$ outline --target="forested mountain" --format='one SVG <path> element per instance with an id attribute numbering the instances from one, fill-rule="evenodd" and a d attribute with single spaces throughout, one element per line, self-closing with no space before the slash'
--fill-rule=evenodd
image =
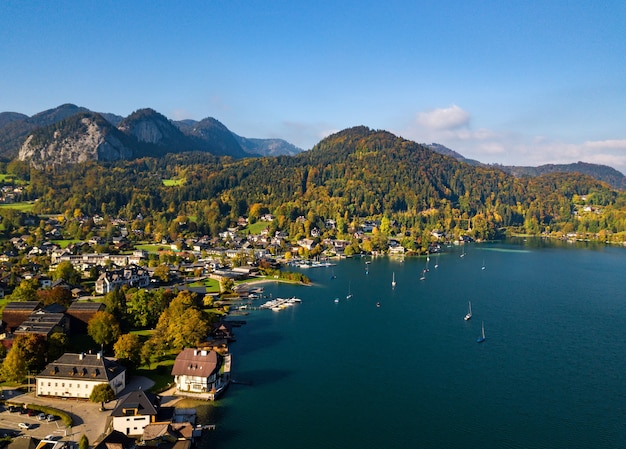
<path id="1" fill-rule="evenodd" d="M 433 229 L 443 230 L 457 235 L 469 234 L 477 238 L 493 238 L 506 228 L 530 233 L 610 230 L 617 233 L 626 231 L 625 197 L 619 196 L 606 185 L 586 176 L 562 173 L 544 175 L 533 178 L 517 178 L 497 168 L 468 165 L 387 132 L 358 127 L 342 131 L 323 140 L 311 150 L 291 157 L 253 158 L 238 160 L 218 158 L 207 153 L 184 153 L 103 164 L 82 164 L 50 174 L 31 169 L 28 196 L 39 199 L 35 206 L 37 212 L 76 215 L 76 210 L 88 215 L 99 214 L 125 217 L 132 220 L 140 213 L 144 218 L 137 224 L 163 236 L 175 231 L 214 235 L 235 223 L 240 216 L 248 216 L 253 222 L 266 212 L 276 216 L 271 229 L 283 229 L 293 236 L 307 236 L 313 227 L 324 228 L 324 221 L 329 218 L 337 221 L 337 235 L 344 235 L 354 224 L 366 219 L 387 220 L 394 223 L 396 232 L 420 237 L 416 241 L 425 242 Z M 602 216 L 594 212 L 583 217 L 577 209 L 583 203 L 603 210 Z M 163 185 L 162 179 L 177 179 L 178 183 Z"/>
<path id="2" fill-rule="evenodd" d="M 0 115 L 0 128 L 1 128 L 12 122 L 28 119 L 28 115 L 12 112 L 1 112 Z"/>
<path id="3" fill-rule="evenodd" d="M 626 177 L 620 172 L 609 166 L 582 162 L 567 164 L 549 164 L 536 167 L 526 166 L 506 166 L 498 164 L 492 165 L 518 177 L 525 176 L 530 176 L 534 177 L 549 173 L 579 173 L 584 175 L 588 175 L 600 181 L 607 183 L 616 189 L 622 190 L 626 190 Z M 437 153 L 450 156 L 460 161 L 473 165 L 487 165 L 475 160 L 466 158 L 457 152 L 437 143 L 423 144 Z"/>
<path id="4" fill-rule="evenodd" d="M 239 136 L 233 133 L 234 137 L 242 147 L 245 152 L 251 155 L 272 156 L 276 156 L 285 155 L 290 156 L 295 155 L 303 151 L 305 151 L 282 139 L 267 139 L 247 138 Z"/>
<path id="5" fill-rule="evenodd" d="M 213 118 L 208 117 L 200 121 L 190 120 L 178 121 L 173 123 L 185 134 L 190 137 L 201 147 L 213 154 L 220 155 L 228 155 L 239 158 L 248 156 L 232 132 L 225 127 L 222 123 Z"/>
<path id="6" fill-rule="evenodd" d="M 497 166 L 517 177 L 524 176 L 539 176 L 543 174 L 560 172 L 573 173 L 581 173 L 591 176 L 596 179 L 607 183 L 617 189 L 626 190 L 626 177 L 620 172 L 611 167 L 603 165 L 593 164 L 582 162 L 568 164 L 549 164 L 536 167 L 522 166 Z"/>

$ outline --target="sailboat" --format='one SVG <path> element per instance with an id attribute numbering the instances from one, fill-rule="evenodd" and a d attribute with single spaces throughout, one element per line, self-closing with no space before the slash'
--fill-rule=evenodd
<path id="1" fill-rule="evenodd" d="M 472 318 L 471 301 L 468 301 L 469 304 L 468 313 L 465 315 L 464 320 L 468 321 L 469 320 Z"/>
<path id="2" fill-rule="evenodd" d="M 462 254 L 460 256 L 462 259 L 465 255 L 465 247 L 463 246 L 462 250 Z"/>
<path id="3" fill-rule="evenodd" d="M 484 320 L 481 325 L 481 336 L 477 339 L 477 343 L 481 343 L 485 341 L 486 340 L 484 328 Z"/>
<path id="4" fill-rule="evenodd" d="M 395 288 L 396 284 L 395 277 L 395 272 L 393 272 L 392 275 L 392 288 Z"/>
<path id="5" fill-rule="evenodd" d="M 348 299 L 352 298 L 353 294 L 351 292 L 350 283 L 349 285 L 349 291 L 347 297 L 346 295 L 346 299 Z"/>
<path id="6" fill-rule="evenodd" d="M 438 252 L 435 263 L 434 268 L 437 269 L 439 265 L 439 254 Z"/>
<path id="7" fill-rule="evenodd" d="M 480 269 L 485 270 L 486 266 L 485 268 L 485 263 L 483 258 L 483 261 L 482 268 Z"/>

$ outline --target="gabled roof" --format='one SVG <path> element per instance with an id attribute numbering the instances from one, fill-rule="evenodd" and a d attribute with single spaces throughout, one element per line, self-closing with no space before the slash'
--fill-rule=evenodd
<path id="1" fill-rule="evenodd" d="M 136 444 L 135 439 L 127 436 L 123 433 L 118 431 L 113 430 L 110 434 L 105 437 L 94 449 L 127 449 L 134 448 Z"/>
<path id="2" fill-rule="evenodd" d="M 131 392 L 120 398 L 117 405 L 110 415 L 114 417 L 128 416 L 125 410 L 134 410 L 134 416 L 157 416 L 160 405 L 160 397 L 144 390 L 137 390 Z"/>
<path id="3" fill-rule="evenodd" d="M 176 358 L 172 371 L 172 376 L 181 376 L 181 375 L 197 377 L 203 377 L 207 378 L 219 368 L 220 360 L 218 354 L 214 351 L 201 350 L 192 348 L 185 348 Z"/>

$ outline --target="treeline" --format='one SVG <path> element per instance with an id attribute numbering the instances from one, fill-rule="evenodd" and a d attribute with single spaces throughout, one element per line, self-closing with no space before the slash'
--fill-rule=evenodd
<path id="1" fill-rule="evenodd" d="M 104 164 L 87 163 L 53 171 L 29 171 L 28 199 L 38 199 L 34 212 L 43 214 L 60 213 L 68 217 L 101 215 L 129 219 L 142 231 L 167 235 L 199 234 L 212 236 L 234 224 L 241 215 L 253 222 L 266 212 L 276 216 L 270 230 L 284 230 L 293 238 L 308 236 L 312 228 L 325 229 L 324 221 L 332 218 L 338 227 L 326 233 L 332 237 L 346 237 L 362 220 L 387 218 L 392 222 L 391 234 L 416 236 L 420 245 L 434 229 L 457 235 L 467 234 L 480 239 L 498 238 L 507 230 L 528 233 L 604 232 L 614 239 L 626 232 L 625 207 L 626 198 L 603 183 L 577 173 L 555 173 L 534 177 L 516 178 L 497 168 L 471 166 L 386 132 L 357 126 L 326 138 L 311 150 L 292 157 L 252 158 L 236 161 L 198 152 L 167 155 L 161 158 L 148 158 Z M 171 178 L 185 180 L 177 185 L 165 186 L 162 181 Z M 594 206 L 594 214 L 582 214 L 582 206 Z M 13 163 L 13 170 L 25 172 L 24 166 Z"/>

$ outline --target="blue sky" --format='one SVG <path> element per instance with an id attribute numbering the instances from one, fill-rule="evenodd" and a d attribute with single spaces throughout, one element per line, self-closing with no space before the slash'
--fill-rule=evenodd
<path id="1" fill-rule="evenodd" d="M 148 106 L 172 119 L 215 117 L 240 136 L 262 138 L 281 137 L 307 150 L 330 133 L 359 124 L 386 130 L 418 142 L 437 142 L 481 162 L 523 165 L 584 161 L 611 165 L 626 174 L 626 4 L 623 0 L 589 1 L 534 0 L 436 1 L 407 0 L 367 1 L 288 1 L 226 0 L 184 1 L 56 1 L 2 0 L 0 6 L 0 110 L 33 114 L 67 102 L 124 116 Z"/>

